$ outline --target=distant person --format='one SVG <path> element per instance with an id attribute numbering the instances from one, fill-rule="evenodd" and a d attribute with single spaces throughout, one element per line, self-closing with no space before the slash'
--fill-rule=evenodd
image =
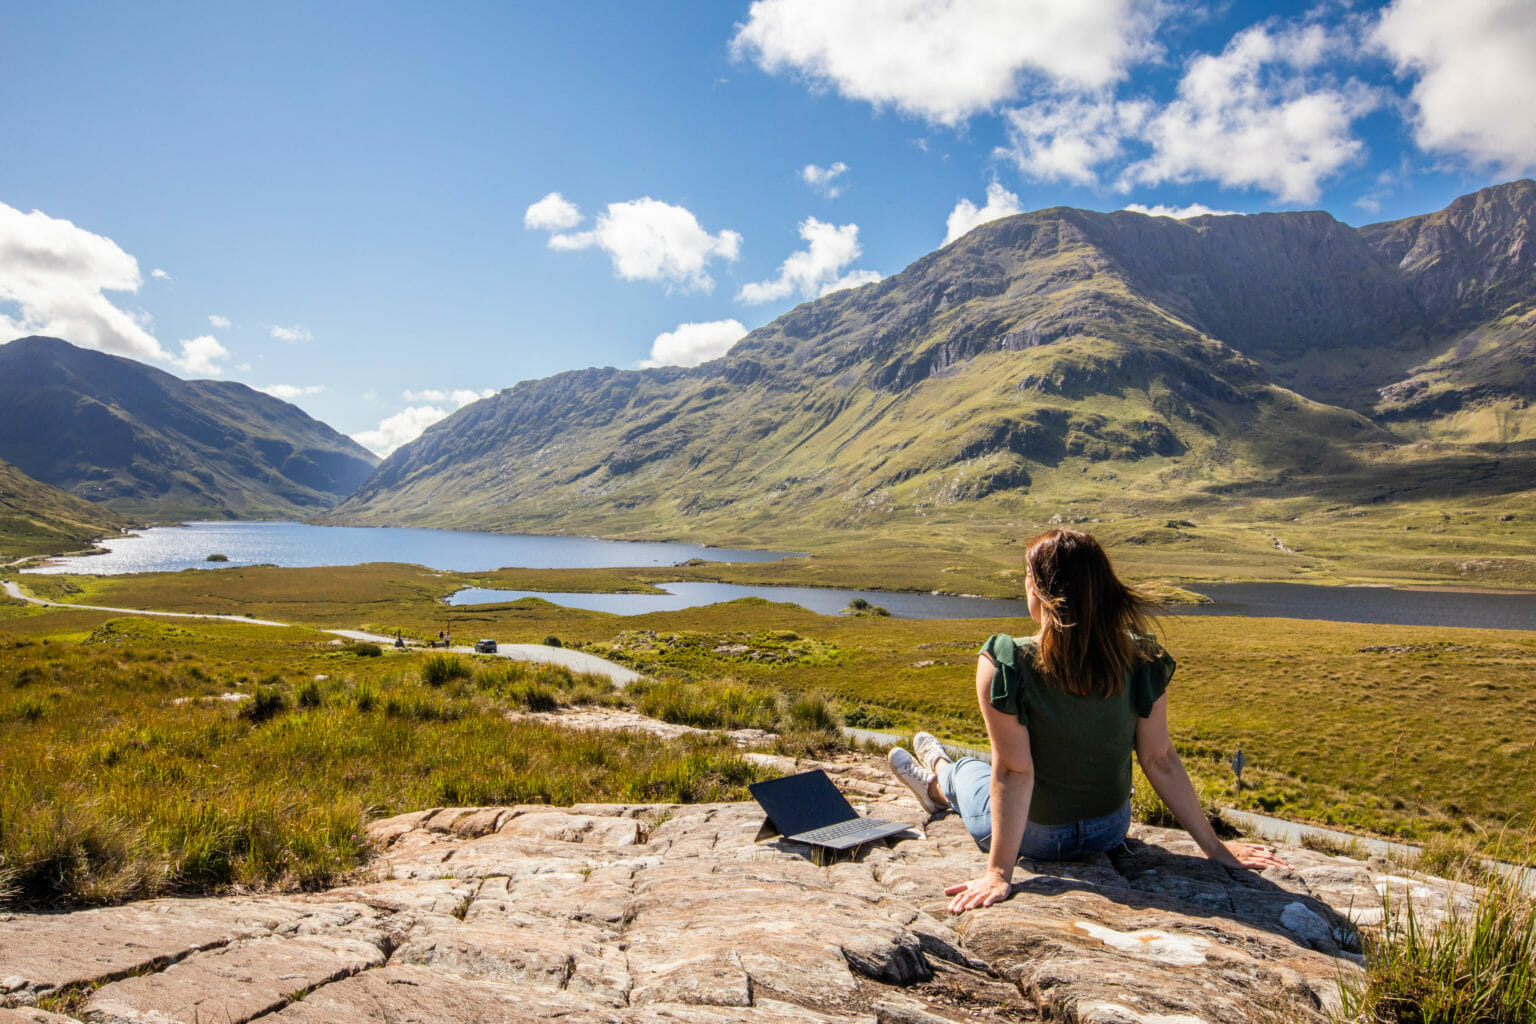
<path id="1" fill-rule="evenodd" d="M 403 640 L 403 631 L 397 628 L 397 635 L 394 646 L 397 648 L 401 648 L 405 647 L 405 643 Z"/>
<path id="2" fill-rule="evenodd" d="M 1166 690 L 1176 663 L 1149 634 L 1154 605 L 1118 580 L 1103 549 L 1089 533 L 1055 528 L 1030 541 L 1026 555 L 1028 609 L 1041 628 L 1030 638 L 993 635 L 981 649 L 976 672 L 977 696 L 991 744 L 993 764 L 969 756 L 953 762 L 936 737 L 922 731 L 913 738 L 916 756 L 899 747 L 890 751 L 891 768 L 931 814 L 954 809 L 989 860 L 985 875 L 946 889 L 954 914 L 1008 899 L 1016 859 L 1057 860 L 1113 849 L 1125 840 L 1130 822 L 1132 749 L 1154 789 L 1208 857 L 1230 867 L 1288 866 L 1270 848 L 1242 842 L 1222 843 L 1209 822 L 1168 734 Z"/>

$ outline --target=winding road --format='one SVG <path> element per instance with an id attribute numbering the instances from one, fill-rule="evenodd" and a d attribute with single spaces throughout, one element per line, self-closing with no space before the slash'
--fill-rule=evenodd
<path id="1" fill-rule="evenodd" d="M 515 660 L 563 666 L 573 672 L 605 676 L 621 688 L 641 678 L 640 674 L 628 668 L 585 652 L 536 644 L 499 644 L 495 655 Z M 160 611 L 56 602 L 26 594 L 15 581 L 5 580 L 0 585 L 6 594 L 13 599 L 41 606 L 77 610 L 95 610 L 131 615 L 230 621 L 244 624 L 288 628 L 290 623 L 231 615 Z M 396 637 L 344 629 L 325 629 L 324 632 L 344 638 L 389 646 L 395 643 Z M 460 646 L 448 649 L 457 653 L 474 653 L 471 647 Z"/>

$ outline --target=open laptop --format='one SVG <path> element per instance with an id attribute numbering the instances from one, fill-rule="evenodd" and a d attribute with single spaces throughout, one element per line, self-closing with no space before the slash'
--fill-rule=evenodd
<path id="1" fill-rule="evenodd" d="M 789 840 L 836 850 L 844 850 L 881 839 L 911 829 L 911 824 L 860 816 L 820 769 L 748 785 L 749 790 L 769 817 L 758 838 L 780 832 Z"/>

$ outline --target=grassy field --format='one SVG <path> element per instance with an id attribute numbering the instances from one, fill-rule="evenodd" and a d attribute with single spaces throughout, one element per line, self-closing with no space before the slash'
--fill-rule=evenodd
<path id="1" fill-rule="evenodd" d="M 1170 698 L 1174 735 L 1207 801 L 1405 839 L 1466 836 L 1487 851 L 1509 854 L 1500 837 L 1530 830 L 1536 805 L 1536 636 L 1530 633 L 1225 618 L 1164 618 L 1165 642 L 1181 663 Z M 325 570 L 254 568 L 117 578 L 27 577 L 33 590 L 107 604 L 225 613 L 425 637 L 447 627 L 460 639 L 489 635 L 505 642 L 542 642 L 552 637 L 672 682 L 730 693 L 745 708 L 753 691 L 763 699 L 826 693 L 849 723 L 903 732 L 923 728 L 960 743 L 984 744 L 971 682 L 976 648 L 990 632 L 1030 630 L 1017 620 L 925 621 L 870 617 L 835 618 L 757 599 L 692 610 L 628 617 L 562 609 L 535 599 L 505 605 L 447 608 L 437 599 L 475 576 L 379 565 Z M 278 666 L 290 690 L 308 675 L 326 674 L 325 688 L 383 684 L 393 660 L 343 657 L 326 637 L 306 630 L 133 621 L 156 636 L 130 646 L 182 658 L 209 677 L 204 689 L 224 686 L 238 664 Z M 0 727 L 21 734 L 62 726 L 93 703 L 74 704 L 75 681 L 19 686 L 0 677 Z M 0 642 L 47 636 L 55 652 L 100 650 L 106 613 L 28 611 L 9 604 Z M 220 663 L 208 643 L 181 635 L 228 630 L 249 652 Z M 582 571 L 586 585 L 635 586 L 636 572 Z M 573 585 L 554 572 L 491 574 L 523 585 L 535 577 L 559 588 Z M 1226 764 L 1241 743 L 1248 765 L 1240 793 Z M 39 657 L 36 643 L 0 654 L 4 667 Z M 344 661 L 346 684 L 322 667 L 328 658 Z M 369 796 L 360 810 L 402 804 Z M 429 785 L 411 790 L 413 800 L 434 801 Z M 327 722 L 325 729 L 349 731 L 351 719 Z M 386 778 L 399 764 L 386 761 L 378 769 Z M 101 675 L 94 662 L 82 678 Z M 361 747 L 347 757 L 372 757 Z"/>
<path id="2" fill-rule="evenodd" d="M 429 806 L 600 801 L 660 803 L 742 799 L 758 772 L 731 744 L 711 738 L 668 743 L 642 736 L 570 732 L 533 721 L 508 721 L 507 711 L 616 700 L 611 684 L 553 667 L 347 644 L 308 629 L 277 630 L 231 623 L 158 620 L 82 611 L 30 612 L 0 605 L 0 896 L 27 904 L 111 902 L 161 893 L 217 891 L 228 886 L 311 887 L 332 883 L 360 865 L 367 855 L 362 826 L 372 818 Z M 756 722 L 782 731 L 802 748 L 829 740 L 815 702 L 769 701 Z"/>

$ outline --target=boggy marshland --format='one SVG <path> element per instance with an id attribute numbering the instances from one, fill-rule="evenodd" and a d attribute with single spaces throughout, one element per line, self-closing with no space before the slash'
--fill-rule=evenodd
<path id="1" fill-rule="evenodd" d="M 840 742 L 840 723 L 906 733 L 924 727 L 958 743 L 985 744 L 972 687 L 975 648 L 993 631 L 1030 632 L 1019 620 L 906 620 L 870 615 L 829 617 L 758 599 L 632 618 L 564 609 L 539 600 L 447 609 L 441 598 L 467 584 L 557 590 L 642 588 L 649 570 L 506 570 L 475 575 L 375 564 L 321 569 L 244 568 L 119 577 L 25 576 L 34 594 L 80 603 L 242 616 L 295 623 L 290 628 L 0 604 L 0 888 L 18 904 L 111 902 L 157 893 L 219 890 L 234 885 L 314 887 L 334 882 L 364 862 L 363 821 L 439 804 L 654 802 L 742 799 L 759 770 L 723 739 L 664 742 L 650 737 L 574 734 L 506 713 L 578 704 L 621 705 L 686 725 L 772 729 L 781 752 L 825 751 Z M 1303 821 L 1529 862 L 1536 783 L 1536 635 L 1527 632 L 1173 616 L 1162 619 L 1165 643 L 1180 661 L 1171 708 L 1175 738 L 1207 804 L 1242 807 Z M 447 627 L 461 643 L 486 635 L 507 643 L 562 643 L 630 666 L 653 678 L 619 694 L 604 680 L 496 659 L 344 643 L 321 628 L 360 629 L 424 639 Z M 1239 792 L 1227 762 L 1240 743 L 1248 763 Z M 1166 812 L 1139 794 L 1137 814 L 1155 819 Z"/>

